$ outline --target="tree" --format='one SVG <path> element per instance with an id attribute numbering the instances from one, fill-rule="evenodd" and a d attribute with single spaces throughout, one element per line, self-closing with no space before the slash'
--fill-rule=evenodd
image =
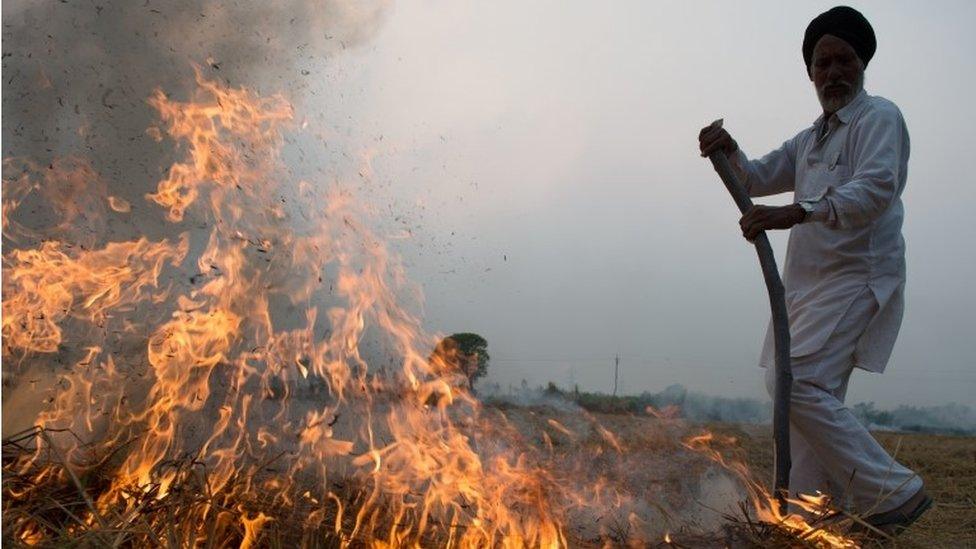
<path id="1" fill-rule="evenodd" d="M 472 390 L 474 382 L 487 374 L 487 369 L 490 358 L 487 349 L 488 342 L 480 335 L 473 333 L 455 333 L 443 339 L 434 351 L 434 355 L 439 357 L 465 375 Z"/>

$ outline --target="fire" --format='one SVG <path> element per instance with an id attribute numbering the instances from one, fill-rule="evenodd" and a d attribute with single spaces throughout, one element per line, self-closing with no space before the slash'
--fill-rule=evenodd
<path id="1" fill-rule="evenodd" d="M 160 89 L 148 101 L 158 112 L 166 134 L 176 141 L 186 143 L 189 159 L 172 165 L 167 176 L 147 198 L 168 209 L 167 218 L 175 222 L 182 221 L 186 208 L 196 201 L 202 189 L 209 188 L 211 205 L 216 216 L 230 214 L 239 219 L 248 205 L 280 211 L 267 193 L 277 189 L 265 179 L 276 170 L 281 139 L 281 125 L 291 120 L 293 114 L 290 106 L 281 95 L 265 98 L 257 97 L 246 90 L 226 88 L 204 79 L 196 68 L 200 96 L 210 96 L 198 102 L 181 103 L 169 100 Z M 239 190 L 244 196 L 231 199 L 228 194 Z M 153 128 L 154 135 L 161 135 L 158 128 Z M 252 155 L 254 150 L 265 154 Z"/>
<path id="2" fill-rule="evenodd" d="M 52 403 L 36 420 L 42 430 L 34 451 L 16 467 L 37 482 L 111 468 L 110 484 L 97 492 L 81 522 L 89 526 L 112 520 L 148 520 L 151 532 L 167 528 L 187 541 L 238 535 L 242 547 L 255 546 L 278 520 L 263 511 L 290 509 L 303 515 L 305 531 L 332 531 L 344 545 L 361 540 L 377 546 L 419 545 L 425 539 L 441 539 L 453 547 L 567 545 L 554 497 L 560 486 L 523 456 L 477 451 L 467 430 L 478 419 L 479 407 L 450 363 L 427 360 L 434 338 L 422 332 L 418 319 L 399 303 L 406 282 L 397 259 L 368 228 L 352 196 L 336 186 L 326 191 L 308 182 L 289 182 L 278 155 L 285 130 L 292 128 L 292 107 L 280 96 L 262 98 L 245 89 L 232 89 L 204 79 L 197 70 L 198 90 L 190 101 L 176 101 L 160 91 L 148 99 L 162 123 L 149 131 L 161 140 L 172 140 L 185 154 L 146 197 L 178 232 L 190 216 L 212 227 L 205 243 L 186 232 L 177 241 L 140 239 L 85 246 L 71 239 L 80 216 L 98 220 L 133 209 L 124 198 L 108 195 L 92 170 L 53 170 L 39 183 L 27 169 L 4 184 L 4 235 L 18 246 L 3 254 L 3 357 L 23 361 L 69 347 L 88 349 L 56 385 Z M 105 330 L 77 328 L 78 322 L 121 330 L 129 340 L 142 338 L 143 369 L 120 367 Z M 17 223 L 18 208 L 34 194 L 50 200 L 58 221 L 39 233 Z M 43 542 L 44 526 L 26 519 L 15 527 L 24 542 Z M 319 401 L 295 398 L 303 382 L 319 385 Z M 180 505 L 180 522 L 166 525 L 165 506 Z M 163 288 L 159 284 L 164 275 L 190 281 Z M 342 496 L 330 488 L 341 482 L 357 488 Z M 385 356 L 398 361 L 383 370 L 373 365 Z M 196 255 L 192 276 L 182 276 L 189 257 Z M 80 190 L 90 191 L 71 208 Z M 30 485 L 16 496 L 31 497 Z"/>
<path id="3" fill-rule="evenodd" d="M 245 531 L 244 538 L 241 544 L 241 549 L 249 549 L 256 544 L 261 530 L 265 524 L 274 520 L 260 512 L 258 512 L 257 516 L 252 519 L 242 515 L 241 521 Z"/>
<path id="4" fill-rule="evenodd" d="M 143 238 L 133 242 L 111 243 L 98 250 L 88 250 L 58 241 L 45 241 L 36 249 L 14 250 L 4 257 L 3 304 L 3 335 L 5 346 L 19 350 L 46 353 L 55 352 L 62 341 L 61 324 L 70 317 L 84 318 L 92 323 L 103 323 L 114 310 L 149 299 L 159 299 L 161 295 L 153 294 L 159 274 L 165 263 L 179 262 L 186 255 L 187 245 L 185 238 L 178 243 L 162 242 L 154 243 Z"/>
<path id="5" fill-rule="evenodd" d="M 671 404 L 659 409 L 656 408 L 650 405 L 646 406 L 645 411 L 647 414 L 662 420 L 669 420 L 679 418 L 681 415 L 681 409 L 678 405 Z"/>
<path id="6" fill-rule="evenodd" d="M 4 162 L 3 359 L 9 363 L 42 369 L 56 358 L 71 366 L 57 368 L 47 406 L 19 441 L 32 441 L 13 463 L 5 462 L 4 496 L 30 502 L 46 484 L 74 487 L 83 495 L 84 506 L 72 510 L 67 532 L 97 544 L 162 544 L 161 538 L 187 545 L 265 546 L 270 541 L 328 540 L 341 546 L 564 547 L 571 543 L 567 525 L 580 515 L 599 521 L 600 538 L 636 543 L 648 528 L 644 505 L 624 486 L 574 460 L 560 470 L 549 462 L 562 438 L 584 446 L 596 462 L 625 458 L 629 441 L 585 413 L 576 426 L 548 418 L 542 448 L 526 442 L 502 413 L 488 415 L 470 393 L 464 370 L 450 352 L 431 352 L 439 338 L 426 334 L 402 297 L 413 293 L 398 258 L 371 229 L 362 205 L 344 187 L 292 180 L 279 155 L 287 132 L 301 130 L 286 99 L 210 82 L 197 69 L 195 93 L 182 102 L 158 90 L 147 100 L 161 122 L 147 131 L 161 142 L 172 142 L 178 155 L 144 203 L 177 238 L 110 241 L 104 227 L 109 216 L 133 216 L 134 204 L 108 191 L 96 172 L 79 157 L 59 160 L 46 167 L 13 158 Z M 63 533 L 24 513 L 5 526 L 26 544 L 50 543 Z M 760 517 L 808 533 L 796 518 L 778 516 L 768 502 L 755 502 Z M 46 223 L 24 221 L 26 205 L 44 208 Z M 687 447 L 708 452 L 709 439 L 694 439 Z M 744 465 L 721 461 L 750 480 Z M 647 411 L 672 420 L 676 410 Z M 368 152 L 360 176 L 372 173 Z"/>
<path id="7" fill-rule="evenodd" d="M 861 546 L 856 541 L 822 528 L 813 526 L 799 514 L 781 512 L 778 502 L 754 476 L 746 464 L 742 460 L 728 459 L 717 447 L 735 447 L 736 437 L 720 436 L 710 432 L 706 432 L 689 438 L 682 443 L 691 450 L 702 453 L 726 469 L 734 473 L 747 488 L 753 508 L 759 520 L 783 528 L 814 546 L 842 549 L 855 549 Z M 825 516 L 831 511 L 828 497 L 821 495 L 802 495 L 795 499 L 788 499 L 789 503 L 797 506 L 813 516 Z"/>

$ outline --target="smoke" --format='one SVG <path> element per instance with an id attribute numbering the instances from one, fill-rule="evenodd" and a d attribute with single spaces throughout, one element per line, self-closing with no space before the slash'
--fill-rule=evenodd
<path id="1" fill-rule="evenodd" d="M 860 421 L 871 429 L 905 432 L 918 432 L 957 435 L 976 435 L 976 410 L 968 406 L 955 403 L 933 406 L 921 407 L 901 405 L 892 410 L 878 410 L 873 402 L 855 404 L 853 411 Z"/>
<path id="2" fill-rule="evenodd" d="M 702 455 L 685 449 L 679 442 L 698 431 L 684 422 L 660 422 L 653 418 L 597 417 L 566 400 L 542 391 L 518 390 L 511 395 L 530 406 L 519 406 L 514 399 L 504 399 L 501 395 L 485 410 L 484 421 L 513 429 L 517 436 L 493 437 L 495 441 L 506 440 L 514 453 L 544 459 L 547 472 L 576 486 L 578 500 L 568 515 L 567 530 L 572 539 L 617 546 L 647 546 L 680 527 L 685 534 L 716 532 L 723 521 L 722 513 L 735 513 L 735 503 L 741 499 L 741 487 L 734 478 Z"/>
<path id="3" fill-rule="evenodd" d="M 661 416 L 690 420 L 696 422 L 715 422 L 749 424 L 766 424 L 771 422 L 771 402 L 750 398 L 728 398 L 691 391 L 679 384 L 672 385 L 659 392 L 617 397 L 600 393 L 565 391 L 550 383 L 548 387 L 509 387 L 504 389 L 497 384 L 486 384 L 479 388 L 479 393 L 487 402 L 504 407 L 549 407 L 559 411 L 584 410 L 598 412 Z M 873 402 L 856 404 L 850 407 L 862 424 L 873 430 L 959 435 L 976 435 L 976 410 L 968 406 L 956 403 L 934 406 L 921 407 L 902 405 L 890 410 L 879 410 Z"/>
<path id="4" fill-rule="evenodd" d="M 3 3 L 3 157 L 23 157 L 44 165 L 57 158 L 77 154 L 90 159 L 93 170 L 106 180 L 109 191 L 132 204 L 132 219 L 156 218 L 154 205 L 144 199 L 171 163 L 172 148 L 146 133 L 157 115 L 146 102 L 156 88 L 179 97 L 194 88 L 193 64 L 200 65 L 207 77 L 266 95 L 281 93 L 299 108 L 308 95 L 328 85 L 320 71 L 312 70 L 337 54 L 365 43 L 380 29 L 388 6 L 383 0 L 347 1 L 290 0 L 271 3 L 243 1 L 183 0 L 164 2 L 38 2 L 17 0 Z M 107 234 L 115 239 L 132 237 L 131 222 L 117 222 Z M 139 233 L 158 237 L 160 231 L 172 232 L 171 226 L 140 226 Z"/>
<path id="5" fill-rule="evenodd" d="M 527 408 L 546 407 L 563 412 L 580 412 L 584 409 L 563 393 L 558 391 L 544 390 L 539 387 L 532 388 L 525 384 L 517 388 L 511 386 L 504 390 L 498 383 L 480 383 L 478 387 L 478 395 L 484 402 L 501 407 L 523 407 Z"/>

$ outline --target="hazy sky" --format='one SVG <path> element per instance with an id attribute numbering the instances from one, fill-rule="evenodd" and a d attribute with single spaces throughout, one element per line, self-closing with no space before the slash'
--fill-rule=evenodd
<path id="1" fill-rule="evenodd" d="M 768 315 L 768 304 L 754 251 L 739 235 L 736 209 L 708 162 L 697 156 L 697 131 L 719 116 L 748 155 L 760 156 L 814 121 L 819 108 L 799 51 L 808 20 L 835 4 L 824 2 L 462 2 L 450 1 L 397 2 L 374 41 L 330 62 L 329 94 L 349 116 L 349 125 L 375 143 L 374 177 L 390 186 L 416 222 L 415 239 L 402 247 L 413 277 L 424 287 L 428 327 L 442 332 L 475 331 L 490 340 L 490 379 L 502 384 L 577 383 L 587 389 L 610 390 L 614 353 L 621 355 L 621 391 L 635 393 L 678 383 L 713 394 L 765 396 L 756 362 Z M 902 110 L 912 138 L 912 153 L 905 201 L 908 260 L 907 312 L 898 343 L 886 374 L 855 374 L 849 399 L 890 404 L 976 403 L 976 321 L 975 177 L 969 163 L 976 112 L 973 101 L 976 4 L 965 2 L 852 2 L 873 23 L 879 47 L 865 74 L 867 92 L 892 99 Z M 773 237 L 782 264 L 786 233 Z"/>

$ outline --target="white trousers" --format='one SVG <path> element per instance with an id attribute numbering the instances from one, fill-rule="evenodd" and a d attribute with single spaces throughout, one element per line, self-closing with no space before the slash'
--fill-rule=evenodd
<path id="1" fill-rule="evenodd" d="M 810 355 L 792 358 L 793 385 L 790 409 L 790 424 L 791 460 L 790 491 L 792 495 L 823 493 L 831 496 L 833 504 L 866 515 L 893 510 L 903 504 L 922 487 L 922 480 L 910 470 L 894 460 L 872 436 L 844 403 L 849 379 L 856 363 L 855 348 L 857 341 L 878 309 L 878 303 L 869 289 L 865 289 L 855 300 L 823 347 Z M 766 368 L 766 386 L 772 396 L 774 386 L 774 368 Z"/>

